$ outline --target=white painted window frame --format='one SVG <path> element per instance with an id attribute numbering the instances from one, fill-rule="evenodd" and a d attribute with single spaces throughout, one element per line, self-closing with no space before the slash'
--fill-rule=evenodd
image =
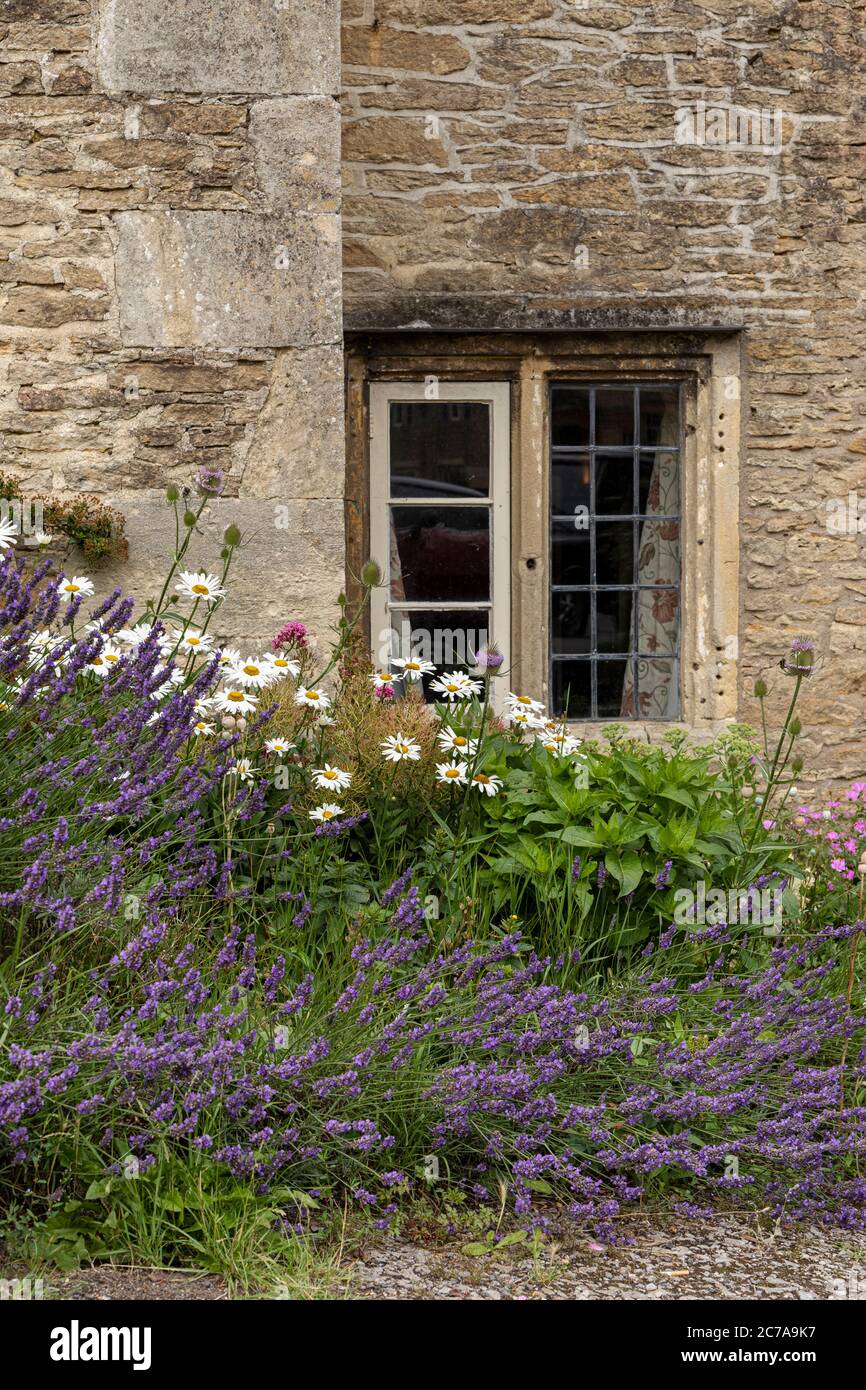
<path id="1" fill-rule="evenodd" d="M 371 602 L 371 634 L 374 661 L 378 660 L 378 635 L 390 628 L 392 606 L 390 598 L 390 506 L 417 503 L 417 498 L 390 495 L 390 403 L 397 401 L 438 401 L 460 403 L 485 403 L 489 405 L 491 438 L 490 475 L 490 495 L 488 499 L 436 499 L 437 506 L 485 506 L 490 510 L 491 576 L 488 633 L 504 656 L 503 671 L 508 671 L 511 663 L 511 619 L 510 384 L 505 381 L 451 382 L 429 379 L 370 383 L 370 553 L 383 569 L 383 584 L 373 591 Z M 430 601 L 392 607 L 410 606 L 413 610 L 474 609 L 476 604 L 441 603 Z M 493 682 L 495 706 L 501 702 L 503 681 Z M 485 605 L 477 605 L 480 612 L 485 612 Z"/>

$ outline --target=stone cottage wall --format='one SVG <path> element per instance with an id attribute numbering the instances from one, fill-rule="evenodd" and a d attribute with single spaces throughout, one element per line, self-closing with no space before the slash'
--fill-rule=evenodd
<path id="1" fill-rule="evenodd" d="M 288 617 L 305 617 L 321 630 L 330 621 L 343 579 L 343 462 L 339 188 L 339 0 L 2 0 L 0 30 L 0 470 L 18 475 L 30 493 L 96 492 L 127 515 L 130 561 L 98 571 L 99 587 L 122 582 L 144 596 L 156 585 L 169 550 L 162 496 L 169 480 L 184 486 L 203 463 L 226 471 L 228 498 L 216 507 L 212 536 L 192 556 L 205 564 L 229 519 L 253 539 L 238 560 L 220 622 L 236 639 L 262 640 Z"/>
<path id="2" fill-rule="evenodd" d="M 822 668 L 803 705 L 807 762 L 826 780 L 866 772 L 866 539 L 854 526 L 828 532 L 833 505 L 855 493 L 866 531 L 866 463 L 864 141 L 864 0 L 660 0 L 612 4 L 581 0 L 343 0 L 345 303 L 350 325 L 426 322 L 441 326 L 490 326 L 738 323 L 745 327 L 746 442 L 741 461 L 742 608 L 740 626 L 741 718 L 755 719 L 754 677 L 772 672 L 786 638 L 803 631 L 818 638 Z M 684 142 L 683 107 L 698 117 L 700 100 L 710 109 L 745 108 L 778 116 L 778 148 L 724 147 Z"/>

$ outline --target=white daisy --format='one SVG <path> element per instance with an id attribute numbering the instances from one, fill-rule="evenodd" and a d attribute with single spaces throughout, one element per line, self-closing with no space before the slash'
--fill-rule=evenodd
<path id="1" fill-rule="evenodd" d="M 470 699 L 481 693 L 482 687 L 481 683 L 473 680 L 463 673 L 455 671 L 446 673 L 436 681 L 431 682 L 430 689 L 450 700 L 455 699 Z"/>
<path id="2" fill-rule="evenodd" d="M 544 713 L 544 705 L 540 702 L 523 695 L 518 695 L 513 692 L 509 692 L 506 702 L 509 710 L 518 710 L 524 713 L 536 715 L 540 715 Z"/>
<path id="3" fill-rule="evenodd" d="M 300 669 L 298 662 L 280 653 L 268 653 L 263 659 L 268 668 L 272 671 L 275 677 L 291 676 L 296 679 Z"/>
<path id="4" fill-rule="evenodd" d="M 179 650 L 186 652 L 208 652 L 213 644 L 213 639 L 207 634 L 188 629 L 179 643 Z"/>
<path id="5" fill-rule="evenodd" d="M 419 658 L 413 654 L 407 658 L 393 658 L 393 664 L 399 668 L 399 673 L 406 679 L 411 681 L 420 679 L 422 675 L 434 673 L 435 667 L 433 663 Z"/>
<path id="6" fill-rule="evenodd" d="M 205 719 L 198 719 L 193 727 L 195 734 L 199 736 L 212 735 L 215 731 L 214 725 Z"/>
<path id="7" fill-rule="evenodd" d="M 477 752 L 478 741 L 458 733 L 450 728 L 444 727 L 438 735 L 438 744 L 443 751 L 464 757 L 472 756 Z"/>
<path id="8" fill-rule="evenodd" d="M 214 697 L 207 696 L 201 697 L 195 701 L 194 708 L 194 713 L 199 718 L 203 718 L 209 715 L 214 708 L 215 702 Z"/>
<path id="9" fill-rule="evenodd" d="M 505 710 L 505 717 L 510 726 L 519 729 L 533 730 L 541 727 L 539 716 L 530 712 L 526 712 L 519 708 L 511 708 Z"/>
<path id="10" fill-rule="evenodd" d="M 18 533 L 18 529 L 14 521 L 10 518 L 5 518 L 0 521 L 0 550 L 4 550 L 14 546 L 17 540 Z"/>
<path id="11" fill-rule="evenodd" d="M 313 688 L 299 689 L 295 695 L 295 704 L 321 710 L 327 710 L 331 702 L 329 697 L 321 690 Z"/>
<path id="12" fill-rule="evenodd" d="M 30 538 L 33 544 L 40 546 L 46 546 L 54 540 L 54 536 L 42 530 L 38 530 Z"/>
<path id="13" fill-rule="evenodd" d="M 202 601 L 210 605 L 225 596 L 226 591 L 220 584 L 219 579 L 212 574 L 201 572 L 183 572 L 174 589 L 184 597 Z"/>
<path id="14" fill-rule="evenodd" d="M 418 761 L 421 755 L 421 746 L 416 742 L 406 738 L 399 733 L 395 736 L 387 736 L 385 741 L 381 745 L 384 759 L 396 763 L 403 760 Z"/>
<path id="15" fill-rule="evenodd" d="M 235 667 L 242 661 L 240 650 L 232 648 L 222 648 L 219 653 L 219 665 L 223 668 L 230 668 Z"/>
<path id="16" fill-rule="evenodd" d="M 314 783 L 318 788 L 340 792 L 346 790 L 351 785 L 352 777 L 351 773 L 338 767 L 326 763 L 323 769 L 313 769 L 311 775 Z"/>
<path id="17" fill-rule="evenodd" d="M 151 624 L 141 619 L 132 629 L 122 629 L 116 635 L 116 639 L 131 647 L 137 647 L 150 636 L 152 629 Z"/>
<path id="18" fill-rule="evenodd" d="M 445 762 L 436 765 L 437 781 L 450 784 L 465 785 L 467 769 L 464 763 L 453 761 L 451 763 Z"/>
<path id="19" fill-rule="evenodd" d="M 67 596 L 70 600 L 78 596 L 92 596 L 94 592 L 94 584 L 88 577 L 78 575 L 68 579 L 63 578 L 59 585 L 59 592 Z"/>
<path id="20" fill-rule="evenodd" d="M 240 758 L 235 763 L 233 767 L 226 773 L 226 777 L 236 776 L 240 781 L 253 781 L 255 771 L 249 758 Z"/>
<path id="21" fill-rule="evenodd" d="M 344 813 L 342 809 L 339 805 L 332 803 L 324 803 L 309 812 L 310 818 L 318 822 L 328 822 Z"/>
<path id="22" fill-rule="evenodd" d="M 85 668 L 101 676 L 107 675 L 114 665 L 123 659 L 121 650 L 110 643 L 106 643 L 101 650 Z"/>
<path id="23" fill-rule="evenodd" d="M 371 674 L 368 679 L 376 691 L 392 684 L 394 680 L 399 678 L 388 671 L 382 670 L 378 670 Z"/>
<path id="24" fill-rule="evenodd" d="M 494 797 L 501 788 L 502 784 L 501 779 L 496 776 L 477 772 L 471 777 L 471 785 L 475 786 L 483 794 Z"/>
<path id="25" fill-rule="evenodd" d="M 232 682 L 254 689 L 262 689 L 273 682 L 275 678 L 272 668 L 267 665 L 266 660 L 248 656 L 237 664 L 229 668 L 227 678 Z"/>
<path id="26" fill-rule="evenodd" d="M 221 712 L 233 714 L 244 714 L 253 712 L 258 702 L 256 697 L 243 688 L 228 687 L 219 691 L 214 698 L 215 708 Z"/>
<path id="27" fill-rule="evenodd" d="M 287 755 L 295 746 L 293 743 L 280 737 L 277 737 L 266 741 L 264 745 L 266 752 L 278 756 Z"/>

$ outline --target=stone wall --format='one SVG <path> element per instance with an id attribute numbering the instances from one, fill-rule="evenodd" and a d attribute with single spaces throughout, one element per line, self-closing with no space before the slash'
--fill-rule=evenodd
<path id="1" fill-rule="evenodd" d="M 741 718 L 755 719 L 754 676 L 771 674 L 787 637 L 805 631 L 818 638 L 822 666 L 803 705 L 807 762 L 824 780 L 862 775 L 866 769 L 866 536 L 853 528 L 836 536 L 827 531 L 827 503 L 859 490 L 866 530 L 866 386 L 863 375 L 866 262 L 863 0 L 668 0 L 610 4 L 569 0 L 344 0 L 344 300 L 350 325 L 425 323 L 443 326 L 742 324 L 745 330 L 745 444 L 741 460 L 742 597 L 740 627 Z M 719 146 L 707 138 L 707 110 L 767 112 L 775 123 L 767 148 Z M 704 101 L 704 144 L 677 142 L 684 107 L 697 118 Z M 779 699 L 789 691 L 779 675 Z"/>
<path id="2" fill-rule="evenodd" d="M 29 492 L 96 492 L 127 515 L 130 561 L 98 571 L 100 589 L 118 581 L 145 597 L 163 572 L 170 535 L 161 497 L 169 480 L 185 485 L 203 463 L 226 471 L 226 495 L 193 559 L 214 562 L 214 544 L 228 520 L 237 520 L 251 543 L 239 557 L 220 624 L 236 639 L 263 640 L 287 617 L 302 617 L 321 630 L 330 622 L 343 580 L 343 427 L 339 194 L 339 0 L 102 0 L 4 0 L 0 10 L 0 470 L 20 476 Z"/>

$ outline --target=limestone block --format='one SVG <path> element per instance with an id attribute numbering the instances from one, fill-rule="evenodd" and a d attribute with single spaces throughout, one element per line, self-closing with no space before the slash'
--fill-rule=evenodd
<path id="1" fill-rule="evenodd" d="M 315 4 L 291 0 L 104 0 L 97 41 L 97 70 L 100 82 L 108 92 L 191 92 L 209 94 L 250 93 L 289 95 L 296 93 L 336 93 L 339 89 L 339 0 L 315 0 Z"/>
<path id="2" fill-rule="evenodd" d="M 119 238 L 115 267 L 124 346 L 209 346 L 227 349 L 244 346 L 293 346 L 339 341 L 340 331 L 340 221 L 335 214 L 289 215 L 279 218 L 220 211 L 146 213 L 135 211 L 116 215 Z"/>
<path id="3" fill-rule="evenodd" d="M 293 97 L 255 102 L 250 109 L 249 134 L 254 149 L 257 185 L 266 199 L 268 211 L 280 215 L 295 211 L 326 212 L 339 210 L 341 188 L 340 151 L 340 115 L 337 103 L 326 97 Z"/>

